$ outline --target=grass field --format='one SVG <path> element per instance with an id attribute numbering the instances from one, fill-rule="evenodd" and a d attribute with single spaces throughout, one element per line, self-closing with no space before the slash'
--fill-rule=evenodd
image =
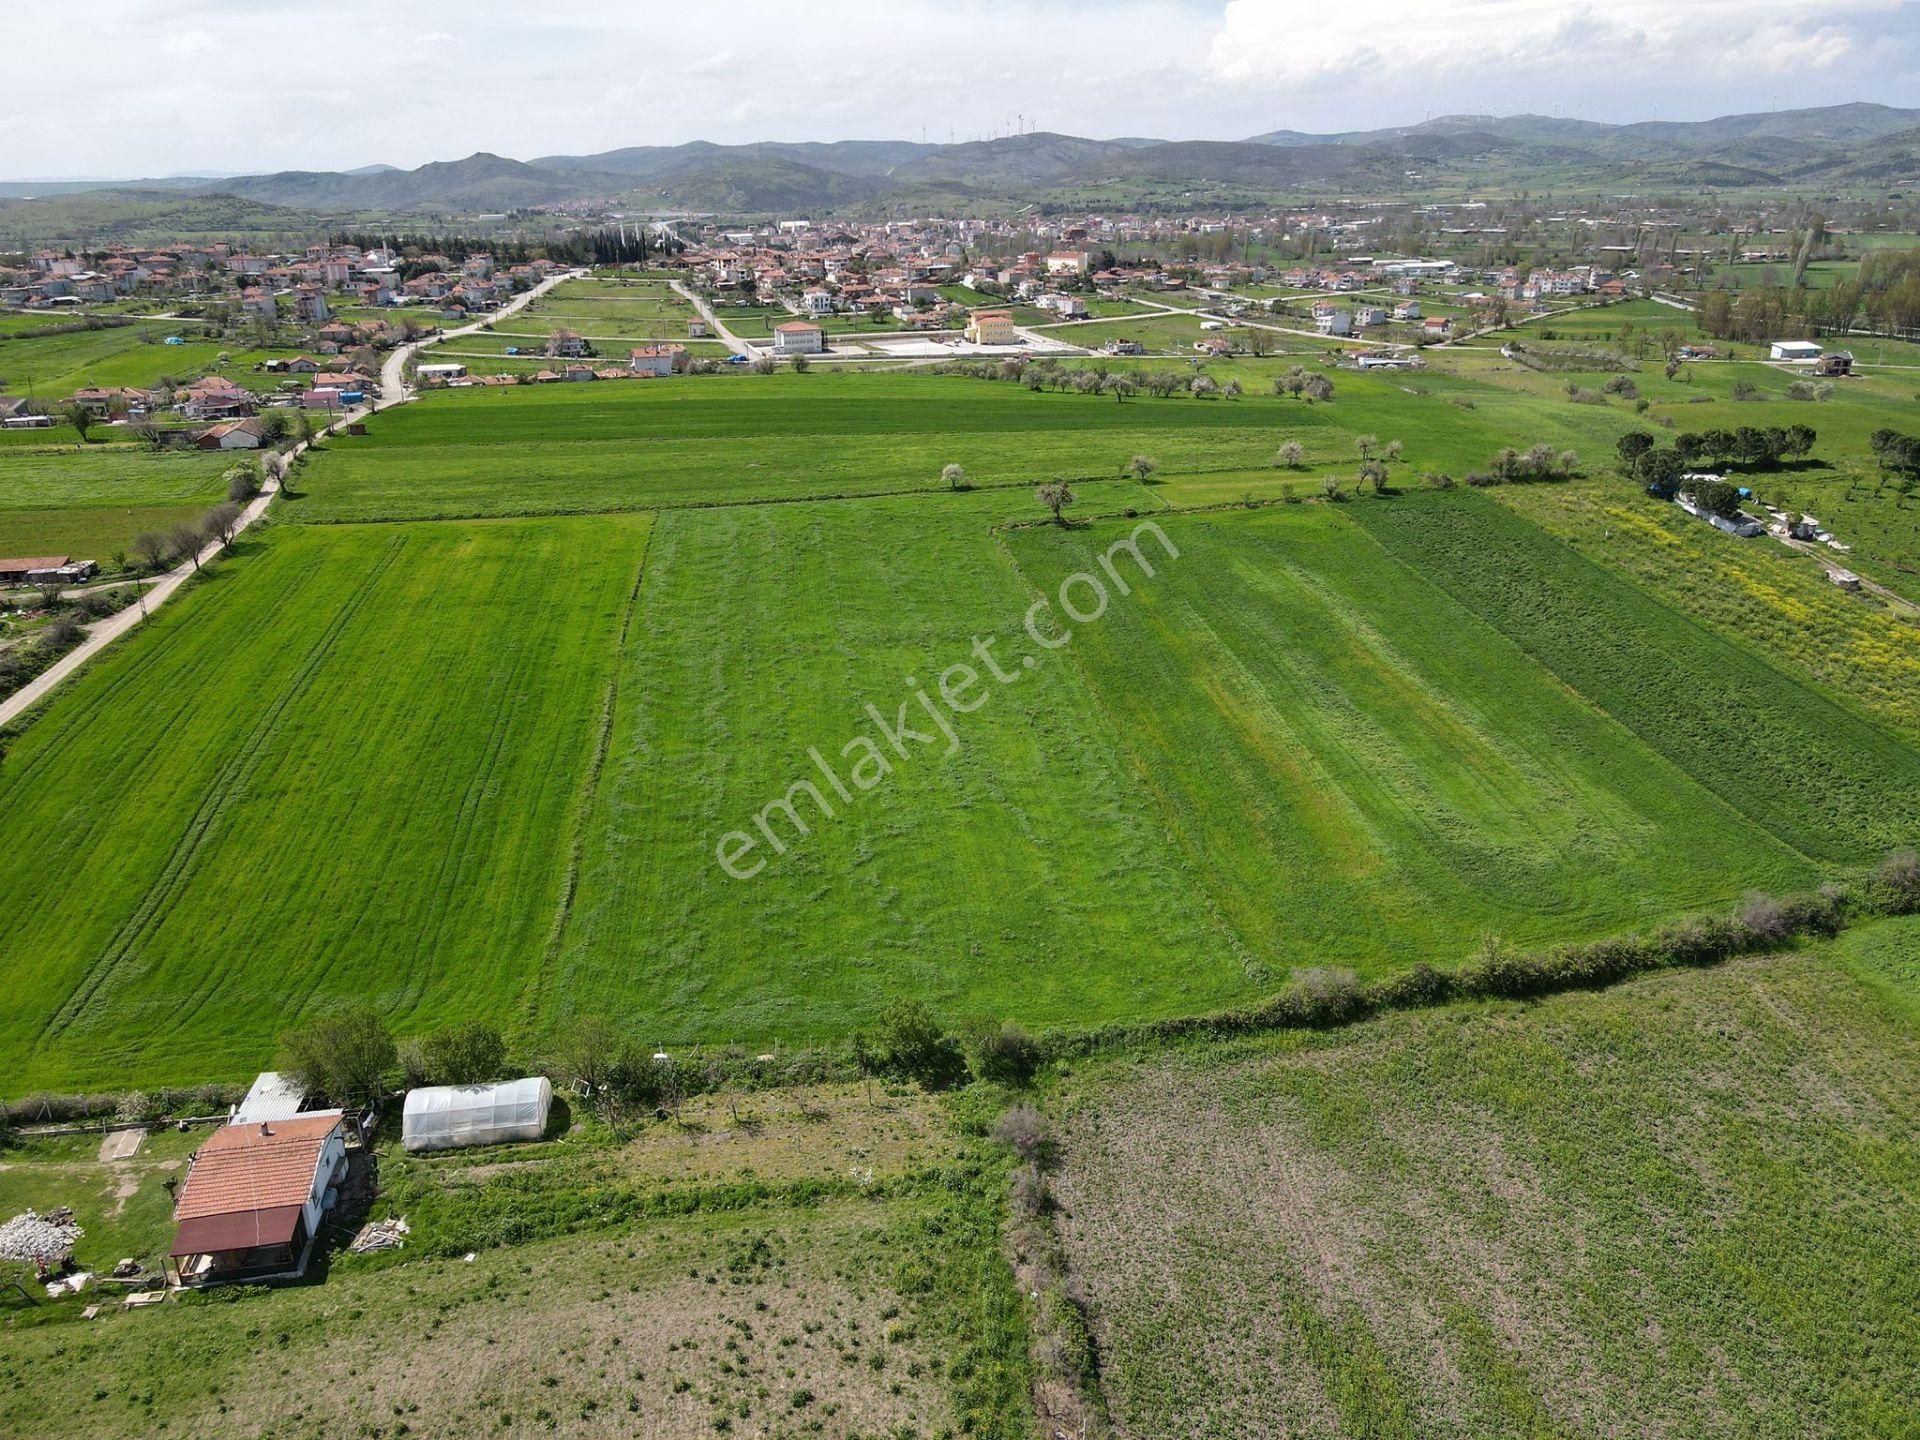
<path id="1" fill-rule="evenodd" d="M 1712 634 L 1492 503 L 1464 495 L 1465 505 L 1440 496 L 1355 506 L 1352 515 L 1395 558 L 1426 575 L 1568 685 L 1584 694 L 1653 752 L 1685 771 L 1696 783 L 1803 855 L 1832 865 L 1869 860 L 1920 835 L 1920 752 L 1824 695 L 1792 682 L 1780 669 Z"/>
<path id="2" fill-rule="evenodd" d="M 157 343 L 181 328 L 173 322 L 154 322 L 30 338 L 8 338 L 0 334 L 0 384 L 8 394 L 33 395 L 54 403 L 82 387 L 153 387 L 166 378 L 184 382 L 217 367 L 222 352 L 232 357 L 251 354 L 243 346 L 195 339 L 175 347 Z"/>
<path id="3" fill-rule="evenodd" d="M 159 612 L 147 633 L 107 654 L 0 761 L 0 847 L 8 853 L 0 966 L 12 997 L 0 1022 L 0 1050 L 23 1061 L 14 1078 L 108 1085 L 132 1072 L 162 1079 L 246 1071 L 270 1058 L 275 1033 L 292 1015 L 352 998 L 368 998 L 398 1023 L 513 1007 L 523 995 L 560 897 L 568 835 L 647 534 L 646 517 L 591 521 L 275 532 L 205 578 L 198 593 Z"/>
<path id="4" fill-rule="evenodd" d="M 1057 1226 L 1091 1314 L 1104 1393 L 1123 1436 L 1446 1436 L 1899 1437 L 1911 1434 L 1920 1337 L 1907 1321 L 1920 1301 L 1914 1269 L 1895 1263 L 1920 1224 L 1920 1040 L 1833 957 L 1771 957 L 1543 1001 L 1396 1015 L 1343 1033 L 1096 1065 L 1076 1075 L 1057 1098 L 1065 1153 Z"/>
<path id="5" fill-rule="evenodd" d="M 1421 561 L 1402 562 L 1355 517 L 1405 505 L 1413 525 L 1469 529 L 1484 567 L 1496 571 L 1528 564 L 1527 528 L 1502 531 L 1488 505 L 1372 501 L 1345 507 L 1294 506 L 1165 522 L 1181 553 L 1166 575 L 1075 636 L 1075 655 L 1111 718 L 1107 723 L 1213 901 L 1268 976 L 1293 966 L 1340 962 L 1369 973 L 1397 967 L 1404 956 L 1461 957 L 1484 930 L 1527 941 L 1623 929 L 1656 915 L 1736 897 L 1743 887 L 1805 879 L 1806 863 L 1533 661 L 1482 607 L 1449 598 L 1446 578 Z M 1028 529 L 1011 538 L 1010 549 L 1038 592 L 1049 593 L 1128 529 L 1122 521 L 1079 531 Z M 1602 611 L 1567 617 L 1569 647 L 1596 642 L 1589 632 L 1631 621 Z"/>
<path id="6" fill-rule="evenodd" d="M 367 437 L 338 439 L 297 478 L 301 497 L 288 514 L 311 521 L 580 512 L 940 489 L 942 466 L 960 462 L 977 485 L 1029 484 L 1054 472 L 1078 478 L 1118 475 L 1133 454 L 1147 452 L 1168 472 L 1264 464 L 1282 441 L 1336 424 L 1336 409 L 1254 397 L 1238 401 L 1136 400 L 1125 403 L 1065 393 L 1035 394 L 1013 385 L 945 376 L 785 374 L 614 386 L 578 385 L 444 394 L 375 420 Z M 1452 412 L 1441 423 L 1470 431 L 1472 418 Z M 1351 410 L 1364 422 L 1370 413 L 1357 397 Z"/>
<path id="7" fill-rule="evenodd" d="M 233 456 L 192 452 L 155 453 L 135 445 L 89 445 L 68 450 L 0 451 L 0 555 L 70 554 L 103 561 L 117 551 L 130 548 L 139 532 L 165 529 L 182 520 L 193 519 L 226 497 L 219 477 L 236 462 Z"/>
<path id="8" fill-rule="evenodd" d="M 1032 503 L 990 492 L 959 497 L 671 512 L 657 522 L 602 784 L 589 815 L 578 891 L 542 1006 L 616 1015 L 661 1041 L 827 1037 L 869 1017 L 892 995 L 918 995 L 950 1012 L 1064 1023 L 1095 1014 L 1167 1013 L 1244 993 L 1250 984 L 1232 942 L 1213 925 L 1074 666 L 1054 664 L 1025 671 L 964 722 L 958 753 L 916 744 L 881 786 L 845 805 L 825 791 L 837 814 L 750 880 L 729 879 L 716 862 L 715 843 L 805 776 L 827 786 L 806 754 L 810 746 L 836 762 L 856 734 L 876 735 L 863 703 L 894 719 L 911 675 L 931 686 L 945 666 L 971 660 L 972 636 L 998 637 L 1003 666 L 1018 667 L 1028 590 L 998 551 L 987 525 Z M 1151 503 L 1138 488 L 1115 485 L 1088 504 Z"/>
<path id="9" fill-rule="evenodd" d="M 1715 568 L 1706 531 L 1680 539 L 1664 578 L 1605 552 L 1604 478 L 1502 497 L 1541 526 L 1472 491 L 1165 518 L 1184 559 L 970 723 L 954 757 L 917 756 L 748 884 L 721 872 L 714 847 L 864 730 L 867 701 L 888 713 L 990 634 L 1023 651 L 1026 609 L 1125 532 L 1116 522 L 1037 528 L 1036 478 L 1075 475 L 1078 519 L 1316 492 L 1320 474 L 1351 475 L 1357 434 L 1407 441 L 1395 479 L 1479 465 L 1521 425 L 1625 425 L 1620 409 L 1568 405 L 1509 375 L 1444 371 L 1388 379 L 1339 373 L 1334 401 L 1102 399 L 948 376 L 808 374 L 439 394 L 338 439 L 297 472 L 280 519 L 339 522 L 605 511 L 571 519 L 277 527 L 51 706 L 0 765 L 0 845 L 15 854 L 0 971 L 20 986 L 0 1030 L 23 1086 L 228 1078 L 266 1060 L 286 1017 L 371 994 L 404 1033 L 479 1013 L 532 1041 L 581 1008 L 612 1014 L 656 1042 L 836 1039 L 899 993 L 923 995 L 946 1011 L 1061 1025 L 1208 1009 L 1272 989 L 1295 966 L 1342 961 L 1369 973 L 1464 957 L 1488 930 L 1529 945 L 1602 934 L 1851 870 L 1920 835 L 1920 761 L 1894 636 L 1847 598 L 1785 585 L 1768 630 L 1727 596 L 1770 578 Z M 22 493 L 45 513 L 83 502 L 61 455 Z M 132 458 L 201 486 L 214 466 L 99 447 L 89 466 Z M 1820 407 L 1859 430 L 1884 398 Z M 1152 486 L 1117 478 L 1131 453 L 1159 463 Z M 938 470 L 951 459 L 982 489 L 946 494 Z M 1299 472 L 1267 463 L 1289 437 L 1308 451 Z"/>
<path id="10" fill-rule="evenodd" d="M 1902 730 L 1911 739 L 1920 740 L 1920 626 L 1870 595 L 1846 595 L 1835 588 L 1813 559 L 1768 540 L 1739 540 L 1716 531 L 1672 506 L 1652 499 L 1624 480 L 1608 477 L 1557 487 L 1504 487 L 1495 493 L 1500 501 L 1596 562 L 1621 572 L 1670 605 Z M 1875 557 L 1900 538 L 1899 521 L 1911 526 L 1918 511 L 1901 510 L 1891 490 L 1876 501 L 1865 486 L 1856 487 L 1854 503 L 1813 501 L 1814 487 L 1796 478 L 1795 491 L 1823 520 L 1856 539 L 1860 554 Z M 1897 581 L 1897 564 L 1860 567 Z"/>

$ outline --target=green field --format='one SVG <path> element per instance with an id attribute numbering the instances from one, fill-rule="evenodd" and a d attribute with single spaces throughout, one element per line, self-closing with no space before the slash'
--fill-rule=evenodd
<path id="1" fill-rule="evenodd" d="M 656 1042 L 833 1039 L 901 993 L 1045 1027 L 1218 1008 L 1279 986 L 1293 967 L 1340 961 L 1370 974 L 1464 958 L 1487 931 L 1530 945 L 1609 933 L 1857 869 L 1920 834 L 1918 718 L 1856 600 L 1797 587 L 1798 647 L 1717 599 L 1735 587 L 1695 528 L 1664 579 L 1590 543 L 1605 478 L 1492 499 L 1464 490 L 1173 517 L 1167 509 L 1317 494 L 1321 474 L 1351 477 L 1358 434 L 1407 442 L 1394 480 L 1418 490 L 1418 469 L 1477 467 L 1523 423 L 1599 445 L 1628 415 L 1535 393 L 1532 373 L 1437 371 L 1388 379 L 1338 372 L 1334 401 L 1100 398 L 955 377 L 898 374 L 749 376 L 435 395 L 334 441 L 296 472 L 281 521 L 394 521 L 580 512 L 578 519 L 279 526 L 60 698 L 0 763 L 0 845 L 19 856 L 0 976 L 19 977 L 0 1045 L 32 1083 L 107 1085 L 129 1072 L 171 1081 L 229 1077 L 267 1060 L 285 1018 L 368 994 L 407 1032 L 473 1013 L 534 1039 L 581 1009 L 617 1016 Z M 990 634 L 1023 652 L 1022 615 L 1124 534 L 1122 511 L 1160 516 L 1183 558 L 970 721 L 952 758 L 916 757 L 749 883 L 723 874 L 714 847 L 862 731 L 867 701 L 887 712 Z M 46 514 L 123 483 L 153 506 L 203 496 L 219 461 L 96 447 L 35 462 L 21 500 Z M 1039 527 L 1030 484 L 1055 472 L 1077 477 L 1076 528 Z M 1861 430 L 1883 399 L 1821 406 Z M 1157 461 L 1153 485 L 1118 478 L 1131 453 Z M 938 470 L 952 459 L 982 488 L 948 494 Z M 1298 437 L 1306 466 L 1273 469 L 1276 444 Z M 1857 647 L 1847 662 L 1811 663 L 1837 636 Z M 271 1023 L 235 1021 L 270 1002 Z"/>
<path id="2" fill-rule="evenodd" d="M 275 1033 L 291 1014 L 356 997 L 418 1025 L 480 1008 L 509 1013 L 524 997 L 561 893 L 572 814 L 589 765 L 624 612 L 637 580 L 648 527 L 646 518 L 371 529 L 281 530 L 254 542 L 87 672 L 0 762 L 0 845 L 9 855 L 0 961 L 11 999 L 0 1022 L 0 1050 L 21 1062 L 15 1079 L 108 1086 L 135 1072 L 158 1080 L 243 1072 L 269 1059 Z"/>
<path id="3" fill-rule="evenodd" d="M 749 881 L 729 878 L 715 862 L 715 843 L 803 777 L 827 786 L 807 756 L 809 746 L 837 760 L 856 734 L 876 735 L 863 704 L 894 718 L 910 675 L 932 684 L 944 666 L 970 660 L 973 635 L 999 637 L 1004 666 L 1018 666 L 1028 589 L 999 551 L 987 526 L 1032 502 L 991 492 L 961 497 L 671 512 L 657 522 L 601 789 L 589 814 L 578 891 L 545 992 L 553 1009 L 615 1014 L 662 1041 L 826 1037 L 871 1014 L 892 994 L 918 994 L 955 1013 L 1018 1013 L 1034 1022 L 1065 1023 L 1097 1014 L 1164 1013 L 1219 1003 L 1249 987 L 1235 944 L 1208 917 L 1076 666 L 1037 666 L 966 719 L 957 753 L 915 744 L 882 786 L 846 805 L 825 793 L 836 815 Z M 1133 493 L 1088 498 L 1107 509 L 1147 500 Z"/>
<path id="4" fill-rule="evenodd" d="M 1077 637 L 1078 653 L 1127 755 L 1203 885 L 1266 975 L 1322 961 L 1376 973 L 1412 954 L 1462 956 L 1485 930 L 1528 941 L 1618 930 L 1665 913 L 1734 898 L 1743 887 L 1807 879 L 1807 861 L 1717 797 L 1715 780 L 1669 762 L 1662 735 L 1633 733 L 1611 701 L 1545 666 L 1506 630 L 1500 610 L 1456 589 L 1442 564 L 1405 555 L 1399 530 L 1463 532 L 1488 571 L 1520 572 L 1568 627 L 1568 648 L 1602 644 L 1604 632 L 1628 627 L 1643 646 L 1660 639 L 1630 592 L 1597 596 L 1588 577 L 1547 573 L 1531 532 L 1474 498 L 1284 507 L 1165 523 L 1182 554 L 1166 576 Z M 1127 528 L 1111 522 L 1085 531 L 1025 530 L 1011 540 L 1012 553 L 1038 590 L 1049 593 Z M 1920 757 L 1888 744 L 1908 804 L 1920 804 Z M 1726 664 L 1738 654 L 1702 636 L 1702 664 Z"/>
<path id="5" fill-rule="evenodd" d="M 155 453 L 142 446 L 101 444 L 62 450 L 0 450 L 0 555 L 69 554 L 104 561 L 116 551 L 129 548 L 142 531 L 163 531 L 179 521 L 193 519 L 226 497 L 219 477 L 237 462 L 233 455 L 180 452 Z"/>
<path id="6" fill-rule="evenodd" d="M 627 385 L 451 392 L 374 420 L 367 437 L 337 439 L 300 476 L 294 518 L 318 521 L 577 512 L 937 490 L 946 463 L 961 463 L 977 485 L 1025 485 L 1054 472 L 1077 478 L 1117 476 L 1132 454 L 1147 452 L 1168 472 L 1263 465 L 1289 437 L 1317 445 L 1316 432 L 1349 412 L 1251 396 L 1238 401 L 1112 400 L 944 376 L 784 374 Z M 1380 418 L 1361 396 L 1383 394 L 1356 380 L 1351 413 L 1360 424 Z M 1439 422 L 1458 433 L 1477 429 L 1469 416 L 1449 411 Z M 1351 449 L 1351 438 L 1326 438 L 1327 450 Z M 1461 454 L 1492 453 L 1493 436 Z"/>
<path id="7" fill-rule="evenodd" d="M 1397 1015 L 1350 1031 L 1093 1065 L 1056 1096 L 1065 1156 L 1056 1225 L 1092 1322 L 1100 1385 L 1120 1436 L 1527 1437 L 1626 1434 L 1683 1437 L 1909 1437 L 1920 1337 L 1909 1321 L 1920 1301 L 1914 1268 L 1900 1263 L 1920 1222 L 1920 1040 L 1835 958 L 1779 956 L 1645 980 L 1611 992 Z"/>

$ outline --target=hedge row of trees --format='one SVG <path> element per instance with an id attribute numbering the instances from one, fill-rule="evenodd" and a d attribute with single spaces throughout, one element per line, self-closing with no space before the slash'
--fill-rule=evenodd
<path id="1" fill-rule="evenodd" d="M 484 1084 L 524 1070 L 509 1063 L 509 1048 L 499 1031 L 481 1022 L 456 1023 L 416 1040 L 397 1042 L 381 1016 L 370 1007 L 357 1006 L 317 1018 L 282 1034 L 279 1067 L 312 1092 L 341 1104 L 368 1105 L 404 1086 Z M 884 1012 L 871 1031 L 855 1032 L 840 1055 L 801 1051 L 779 1078 L 782 1083 L 853 1077 L 898 1079 L 932 1090 L 955 1088 L 975 1078 L 1017 1087 L 1029 1084 L 1043 1058 L 1039 1042 L 1012 1022 L 976 1022 L 948 1032 L 921 1002 L 901 999 Z M 571 1086 L 609 1122 L 660 1109 L 675 1113 L 686 1096 L 723 1087 L 739 1072 L 740 1055 L 723 1054 L 709 1059 L 676 1059 L 653 1053 L 600 1017 L 582 1017 L 561 1034 L 538 1064 L 558 1083 Z"/>
<path id="2" fill-rule="evenodd" d="M 1800 460 L 1810 454 L 1817 441 L 1817 433 L 1810 427 L 1798 424 L 1785 427 L 1743 427 L 1676 434 L 1671 448 L 1660 449 L 1654 436 L 1644 431 L 1626 431 L 1615 444 L 1624 471 L 1646 485 L 1667 488 L 1677 483 L 1680 476 L 1703 464 L 1716 468 L 1771 469 L 1788 459 Z"/>

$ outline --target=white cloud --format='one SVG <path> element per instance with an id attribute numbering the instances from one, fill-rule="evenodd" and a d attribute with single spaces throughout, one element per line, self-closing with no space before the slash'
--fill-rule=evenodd
<path id="1" fill-rule="evenodd" d="M 1512 0 L 785 0 L 732 0 L 725 6 L 639 6 L 607 0 L 530 7 L 521 0 L 464 0 L 457 24 L 397 18 L 388 0 L 330 0 L 326 29 L 347 42 L 314 48 L 311 11 L 238 0 L 97 0 L 87 13 L 99 46 L 65 61 L 25 46 L 0 46 L 0 96 L 14 115 L 0 144 L 0 174 L 143 175 L 202 169 L 348 168 L 378 160 L 409 166 L 484 149 L 521 158 L 699 139 L 977 138 L 1023 125 L 1085 135 L 1233 138 L 1282 126 L 1312 131 L 1407 123 L 1435 111 L 1548 109 L 1600 119 L 1669 118 L 1920 93 L 1920 3 L 1910 0 Z M 70 91 L 84 77 L 89 103 L 74 108 Z"/>
<path id="2" fill-rule="evenodd" d="M 1603 71 L 1628 82 L 1636 68 L 1684 67 L 1692 75 L 1779 73 L 1834 65 L 1854 49 L 1846 22 L 1901 11 L 1901 0 L 1836 0 L 1814 5 L 1801 0 L 1618 0 L 1571 6 L 1552 0 L 1451 0 L 1447 3 L 1409 4 L 1402 0 L 1347 0 L 1338 6 L 1275 0 L 1229 0 L 1208 60 L 1217 77 L 1232 84 L 1313 82 L 1331 77 L 1376 80 L 1469 73 L 1483 77 L 1489 101 L 1527 69 Z"/>

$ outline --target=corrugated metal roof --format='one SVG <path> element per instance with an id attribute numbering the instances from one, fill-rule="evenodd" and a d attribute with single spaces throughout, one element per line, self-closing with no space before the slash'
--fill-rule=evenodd
<path id="1" fill-rule="evenodd" d="M 262 1072 L 256 1079 L 247 1095 L 233 1113 L 229 1123 L 234 1125 L 292 1118 L 299 1113 L 305 1098 L 304 1088 L 288 1077 L 276 1072 Z"/>
<path id="2" fill-rule="evenodd" d="M 178 1229 L 170 1258 L 248 1249 L 267 1245 L 288 1244 L 294 1236 L 302 1209 L 302 1205 L 294 1204 L 264 1209 L 198 1217 L 183 1221 Z"/>

